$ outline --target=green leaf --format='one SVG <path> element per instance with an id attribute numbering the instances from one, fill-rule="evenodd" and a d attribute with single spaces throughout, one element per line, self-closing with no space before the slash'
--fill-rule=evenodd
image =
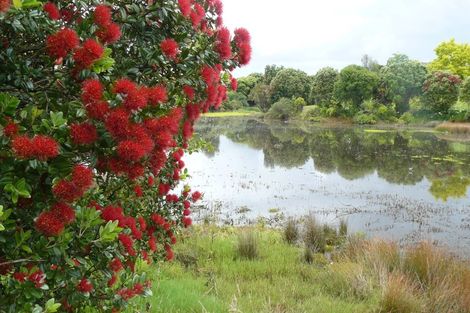
<path id="1" fill-rule="evenodd" d="M 53 297 L 46 302 L 45 308 L 45 312 L 48 313 L 53 313 L 57 312 L 58 308 L 62 305 L 59 303 L 55 303 L 55 299 Z"/>
<path id="2" fill-rule="evenodd" d="M 100 73 L 105 72 L 112 68 L 115 63 L 115 60 L 110 56 L 112 52 L 111 48 L 106 48 L 104 53 L 102 57 L 92 65 L 92 70 L 96 73 Z"/>
<path id="3" fill-rule="evenodd" d="M 13 5 L 15 9 L 21 9 L 23 5 L 23 1 L 21 0 L 13 0 Z"/>
<path id="4" fill-rule="evenodd" d="M 19 99 L 6 93 L 0 93 L 0 112 L 2 112 L 7 115 L 13 116 L 15 113 L 20 101 Z"/>
<path id="5" fill-rule="evenodd" d="M 55 113 L 56 112 L 50 112 L 50 116 L 52 121 L 53 126 L 57 128 L 58 128 L 61 126 L 66 125 L 64 124 L 68 121 L 67 120 L 63 118 L 63 112 L 59 112 Z"/>
<path id="6" fill-rule="evenodd" d="M 105 242 L 110 242 L 114 241 L 122 229 L 122 228 L 118 227 L 118 221 L 108 221 L 108 222 L 105 226 L 101 226 L 99 230 L 99 235 L 100 241 Z"/>
<path id="7" fill-rule="evenodd" d="M 25 8 L 33 8 L 38 7 L 42 5 L 42 3 L 36 0 L 23 0 L 22 6 Z"/>

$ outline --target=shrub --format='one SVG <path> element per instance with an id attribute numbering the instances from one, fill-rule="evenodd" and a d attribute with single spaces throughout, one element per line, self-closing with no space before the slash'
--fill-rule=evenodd
<path id="1" fill-rule="evenodd" d="M 460 94 L 459 100 L 466 103 L 470 103 L 470 77 L 467 77 L 462 83 L 460 87 Z"/>
<path id="2" fill-rule="evenodd" d="M 57 301 L 63 311 L 86 312 L 88 307 L 105 312 L 120 311 L 129 299 L 147 292 L 151 284 L 145 273 L 150 263 L 172 259 L 176 235 L 182 228 L 191 226 L 190 207 L 202 195 L 186 186 L 173 190 L 184 179 L 182 158 L 200 113 L 219 106 L 226 97 L 227 86 L 235 84 L 228 71 L 249 62 L 251 50 L 247 30 L 237 29 L 232 41 L 227 29 L 216 26 L 221 10 L 220 1 L 201 1 L 195 4 L 197 17 L 183 1 L 139 1 L 133 2 L 111 1 L 112 5 L 96 5 L 96 1 L 59 1 L 43 5 L 37 1 L 15 1 L 11 9 L 3 7 L 0 15 L 0 87 L 5 93 L 0 93 L 1 154 L 0 171 L 0 203 L 4 209 L 0 234 L 0 312 L 43 312 Z"/>
<path id="3" fill-rule="evenodd" d="M 399 123 L 402 124 L 409 124 L 413 122 L 414 118 L 412 113 L 410 112 L 405 112 L 398 120 Z"/>
<path id="4" fill-rule="evenodd" d="M 360 113 L 355 116 L 354 117 L 354 123 L 362 125 L 369 124 L 376 124 L 377 122 L 377 118 L 375 115 L 367 113 Z"/>
<path id="5" fill-rule="evenodd" d="M 423 87 L 423 96 L 422 98 L 425 105 L 432 111 L 439 114 L 447 114 L 452 105 L 457 101 L 459 94 L 459 86 L 461 82 L 460 77 L 447 72 L 438 71 L 428 75 Z"/>
<path id="6" fill-rule="evenodd" d="M 352 297 L 361 300 L 368 298 L 371 294 L 372 288 L 371 282 L 366 277 L 362 265 L 354 263 L 344 262 L 340 263 L 335 263 L 331 264 L 323 282 L 325 291 L 332 295 L 347 298 Z"/>
<path id="7" fill-rule="evenodd" d="M 285 120 L 283 121 L 288 120 L 294 117 L 299 114 L 302 108 L 294 104 L 295 103 L 291 100 L 286 98 L 281 98 L 278 102 L 274 103 L 267 113 L 266 114 L 266 118 L 270 119 Z"/>
<path id="8" fill-rule="evenodd" d="M 299 237 L 299 233 L 298 222 L 293 218 L 289 218 L 286 223 L 284 229 L 284 238 L 287 243 L 291 244 L 295 244 Z"/>
<path id="9" fill-rule="evenodd" d="M 253 231 L 249 231 L 241 234 L 238 238 L 237 251 L 237 255 L 241 258 L 243 258 L 251 260 L 258 258 L 259 254 L 259 246 L 258 239 L 256 235 Z"/>
<path id="10" fill-rule="evenodd" d="M 303 120 L 310 121 L 319 121 L 322 115 L 321 109 L 319 106 L 315 105 L 311 106 L 305 106 L 302 111 L 301 115 L 301 119 Z"/>

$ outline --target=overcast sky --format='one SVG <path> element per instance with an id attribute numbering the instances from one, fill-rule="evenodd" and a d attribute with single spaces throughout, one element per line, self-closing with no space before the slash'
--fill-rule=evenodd
<path id="1" fill-rule="evenodd" d="M 439 42 L 453 38 L 460 42 L 470 42 L 470 0 L 285 0 L 224 0 L 224 22 L 232 30 L 236 27 L 246 27 L 252 35 L 253 57 L 249 65 L 235 72 L 235 76 L 242 76 L 254 72 L 262 72 L 267 64 L 274 64 L 301 69 L 312 75 L 321 67 L 330 66 L 340 69 L 348 64 L 360 64 L 361 56 L 367 53 L 382 64 L 394 53 L 404 53 L 414 59 L 429 61 L 434 58 L 434 49 Z"/>

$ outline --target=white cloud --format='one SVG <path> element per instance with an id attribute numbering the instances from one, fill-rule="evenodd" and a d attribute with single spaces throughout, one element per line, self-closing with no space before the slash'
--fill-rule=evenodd
<path id="1" fill-rule="evenodd" d="M 262 72 L 266 64 L 276 64 L 299 68 L 311 74 L 323 66 L 333 66 L 339 68 L 352 63 L 359 63 L 362 55 L 367 53 L 383 63 L 395 52 L 407 53 L 410 57 L 426 61 L 432 60 L 434 47 L 440 42 L 454 37 L 461 41 L 469 41 L 470 20 L 467 15 L 470 10 L 470 0 L 322 0 L 224 0 L 224 22 L 229 28 L 246 27 L 252 35 L 253 55 L 251 64 L 235 73 L 238 77 L 255 71 Z"/>

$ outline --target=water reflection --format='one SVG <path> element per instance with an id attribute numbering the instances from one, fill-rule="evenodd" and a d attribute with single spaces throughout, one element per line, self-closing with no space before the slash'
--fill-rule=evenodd
<path id="1" fill-rule="evenodd" d="M 199 135 L 214 145 L 214 153 L 204 152 L 192 155 L 186 159 L 190 172 L 194 174 L 190 184 L 205 191 L 207 204 L 222 203 L 222 211 L 233 220 L 233 213 L 242 206 L 251 209 L 243 217 L 269 216 L 273 208 L 280 209 L 284 215 L 301 215 L 314 211 L 322 221 L 334 223 L 346 215 L 352 231 L 361 231 L 398 240 L 419 240 L 428 238 L 463 248 L 470 254 L 470 190 L 470 143 L 453 142 L 426 131 L 371 130 L 354 127 L 317 127 L 266 122 L 253 119 L 205 119 L 196 126 Z"/>

